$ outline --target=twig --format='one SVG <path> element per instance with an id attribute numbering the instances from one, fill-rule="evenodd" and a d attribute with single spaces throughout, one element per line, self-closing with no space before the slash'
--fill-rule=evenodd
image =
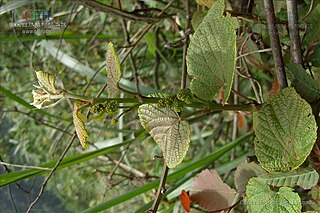
<path id="1" fill-rule="evenodd" d="M 0 165 L 4 165 L 9 166 L 21 168 L 30 169 L 45 170 L 52 170 L 49 168 L 42 167 L 32 166 L 24 165 L 12 164 L 1 161 L 0 160 Z"/>
<path id="2" fill-rule="evenodd" d="M 185 36 L 185 38 L 183 46 L 183 53 L 182 70 L 182 74 L 181 87 L 182 89 L 186 88 L 187 72 L 187 68 L 186 59 L 187 51 L 189 40 L 189 33 L 191 25 L 190 9 L 189 0 L 185 0 L 184 2 L 185 2 L 186 20 L 186 28 L 184 32 Z"/>
<path id="3" fill-rule="evenodd" d="M 169 169 L 166 165 L 166 163 L 164 163 L 162 176 L 161 178 L 159 187 L 157 191 L 156 197 L 153 204 L 151 208 L 148 212 L 152 213 L 156 213 L 158 208 L 161 201 L 161 198 L 163 194 L 164 194 L 166 190 L 165 186 L 168 173 Z"/>
<path id="4" fill-rule="evenodd" d="M 274 8 L 272 0 L 264 0 L 264 5 L 267 16 L 267 21 L 268 29 L 270 37 L 271 45 L 274 59 L 276 68 L 276 72 L 279 84 L 279 88 L 282 89 L 288 86 L 282 55 L 281 50 L 280 42 L 278 34 L 278 32 L 276 24 L 276 20 L 274 12 Z"/>
<path id="5" fill-rule="evenodd" d="M 26 213 L 30 213 L 31 212 L 34 205 L 35 205 L 42 195 L 47 184 L 49 180 L 56 170 L 60 164 L 70 148 L 73 143 L 73 142 L 76 137 L 75 133 L 71 138 L 67 146 L 51 171 L 45 179 L 41 185 L 40 190 L 37 196 L 34 200 L 29 206 L 26 212 Z"/>
<path id="6" fill-rule="evenodd" d="M 243 54 L 240 55 L 236 57 L 236 61 L 237 60 L 241 58 L 252 54 L 259 53 L 268 52 L 272 51 L 272 48 L 267 48 L 265 49 L 253 51 Z"/>
<path id="7" fill-rule="evenodd" d="M 159 16 L 155 17 L 149 16 L 145 16 L 137 14 L 135 14 L 115 8 L 99 2 L 90 0 L 75 0 L 77 1 L 81 4 L 87 7 L 94 9 L 98 11 L 110 13 L 120 16 L 124 18 L 133 20 L 138 21 L 153 22 L 157 22 L 163 19 L 163 18 L 167 18 L 169 16 L 163 16 L 165 17 Z"/>
<path id="8" fill-rule="evenodd" d="M 292 59 L 293 57 L 293 62 L 297 64 L 302 64 L 302 56 L 301 49 L 299 32 L 298 23 L 298 17 L 297 4 L 297 0 L 287 0 L 287 7 L 288 19 L 289 31 L 291 42 L 291 48 L 290 48 Z"/>
<path id="9" fill-rule="evenodd" d="M 301 19 L 302 20 L 303 20 L 309 16 L 311 12 L 314 5 L 314 0 L 311 0 L 310 2 L 310 6 L 307 12 Z"/>
<path id="10" fill-rule="evenodd" d="M 128 56 L 132 50 L 135 46 L 143 37 L 151 28 L 154 24 L 152 22 L 151 24 L 147 24 L 141 31 L 139 35 L 138 34 L 137 38 L 133 43 L 132 41 L 132 46 L 129 47 L 131 48 L 128 48 L 127 53 L 126 51 L 120 61 L 120 63 L 121 65 Z M 171 5 L 172 5 L 175 0 L 171 0 L 163 9 L 158 15 L 159 18 Z"/>
<path id="11" fill-rule="evenodd" d="M 135 62 L 133 58 L 132 52 L 130 52 L 129 57 L 130 61 L 134 76 L 136 87 L 137 92 L 139 96 L 141 95 L 140 90 L 139 84 L 138 73 Z M 129 45 L 130 47 L 130 36 L 127 27 L 127 25 L 124 19 L 122 17 L 122 24 L 123 30 L 128 47 Z M 122 1 L 118 0 L 119 9 L 121 10 L 122 9 L 121 2 Z"/>
<path id="12" fill-rule="evenodd" d="M 134 168 L 129 166 L 126 164 L 116 160 L 111 159 L 109 156 L 105 157 L 106 156 L 100 156 L 97 158 L 105 161 L 111 161 L 127 172 L 129 172 L 135 175 L 136 177 L 143 178 L 147 176 L 148 175 Z"/>

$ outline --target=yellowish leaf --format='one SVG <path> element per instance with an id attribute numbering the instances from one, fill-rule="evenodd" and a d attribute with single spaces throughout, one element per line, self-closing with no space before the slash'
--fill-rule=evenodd
<path id="1" fill-rule="evenodd" d="M 87 141 L 88 133 L 86 129 L 85 130 L 85 125 L 84 123 L 86 119 L 85 115 L 80 111 L 80 104 L 79 102 L 75 102 L 73 112 L 73 122 L 75 127 L 76 133 L 82 147 L 86 149 L 88 148 Z"/>

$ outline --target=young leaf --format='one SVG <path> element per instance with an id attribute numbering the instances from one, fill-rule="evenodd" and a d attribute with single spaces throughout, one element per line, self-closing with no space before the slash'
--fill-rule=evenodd
<path id="1" fill-rule="evenodd" d="M 261 181 L 269 185 L 280 187 L 280 186 L 284 186 L 293 187 L 297 185 L 305 189 L 309 189 L 317 184 L 319 178 L 319 174 L 312 168 L 301 168 L 293 171 L 283 172 L 273 172 L 261 175 L 259 178 Z"/>
<path id="2" fill-rule="evenodd" d="M 189 147 L 190 137 L 190 127 L 188 122 L 181 120 L 180 116 L 174 111 L 170 109 L 164 108 L 160 108 L 155 104 L 144 104 L 139 107 L 138 112 L 139 117 L 142 125 L 150 134 L 159 146 L 163 153 L 164 158 L 166 163 L 169 168 L 172 168 L 176 166 L 181 163 L 186 154 Z"/>
<path id="3" fill-rule="evenodd" d="M 207 100 L 212 100 L 221 87 L 223 86 L 225 99 L 226 102 L 230 94 L 233 78 L 235 66 L 236 46 L 236 38 L 234 25 L 231 17 L 228 13 L 227 16 L 223 16 L 224 6 L 224 1 L 221 0 L 216 2 L 212 8 L 208 12 L 204 19 L 192 37 L 190 43 L 187 54 L 187 60 L 188 74 L 193 77 L 190 87 L 193 93 L 200 98 Z"/>
<path id="4" fill-rule="evenodd" d="M 317 129 L 316 122 L 309 104 L 297 94 L 293 88 L 289 87 L 284 89 L 279 93 L 264 104 L 259 112 L 254 113 L 253 122 L 256 137 L 254 142 L 256 155 L 263 168 L 269 171 L 279 171 L 294 170 L 302 164 L 310 153 L 317 137 Z"/>
<path id="5" fill-rule="evenodd" d="M 237 167 L 234 178 L 235 182 L 235 185 L 239 193 L 243 193 L 246 191 L 246 187 L 249 181 L 252 177 L 255 177 L 261 174 L 264 174 L 265 172 L 259 165 L 253 162 L 250 163 L 244 162 Z"/>
<path id="6" fill-rule="evenodd" d="M 114 98 L 118 96 L 119 94 L 119 82 L 121 78 L 122 74 L 119 61 L 115 51 L 114 46 L 112 42 L 109 42 L 108 47 L 106 59 L 107 80 L 107 85 L 108 97 L 110 98 Z"/>
<path id="7" fill-rule="evenodd" d="M 86 143 L 88 135 L 88 133 L 86 129 L 85 130 L 85 125 L 84 123 L 86 119 L 85 115 L 81 113 L 80 108 L 80 104 L 79 102 L 75 102 L 74 104 L 73 115 L 73 121 L 78 139 L 79 139 L 80 143 L 84 149 L 87 149 L 88 147 L 87 143 Z"/>
<path id="8" fill-rule="evenodd" d="M 179 194 L 179 198 L 183 207 L 185 210 L 185 212 L 189 213 L 190 211 L 190 207 L 191 201 L 189 197 L 189 196 L 185 190 L 182 190 L 180 196 Z"/>
<path id="9" fill-rule="evenodd" d="M 264 213 L 268 213 L 272 212 L 279 213 L 300 213 L 302 207 L 299 195 L 291 191 L 294 191 L 288 187 L 281 187 L 278 192 L 272 191 L 267 184 L 263 183 L 259 178 L 252 178 L 247 186 L 247 190 L 246 192 L 247 196 L 246 200 L 249 213 L 257 213 L 255 212 Z"/>
<path id="10" fill-rule="evenodd" d="M 207 211 L 215 211 L 227 208 L 231 206 L 233 202 L 236 192 L 221 180 L 220 176 L 218 174 L 215 170 L 211 171 L 206 169 L 196 176 L 193 181 L 190 187 L 191 201 L 198 204 Z"/>
<path id="11" fill-rule="evenodd" d="M 50 94 L 54 94 L 56 93 L 55 84 L 54 86 L 55 81 L 55 77 L 51 74 L 43 71 L 36 71 L 36 75 L 38 80 L 39 85 L 48 92 L 52 93 Z"/>

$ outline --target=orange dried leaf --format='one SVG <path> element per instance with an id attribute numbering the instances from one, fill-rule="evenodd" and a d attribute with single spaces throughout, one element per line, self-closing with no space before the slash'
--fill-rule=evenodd
<path id="1" fill-rule="evenodd" d="M 188 194 L 185 190 L 182 190 L 181 194 L 179 196 L 181 203 L 186 212 L 190 213 L 188 212 L 190 212 L 190 207 L 191 201 Z"/>
<path id="2" fill-rule="evenodd" d="M 277 78 L 276 78 L 273 83 L 269 96 L 270 97 L 275 96 L 273 95 L 277 94 L 278 90 L 279 87 Z"/>
<path id="3" fill-rule="evenodd" d="M 240 114 L 238 114 L 238 127 L 241 128 L 243 127 L 243 116 Z"/>

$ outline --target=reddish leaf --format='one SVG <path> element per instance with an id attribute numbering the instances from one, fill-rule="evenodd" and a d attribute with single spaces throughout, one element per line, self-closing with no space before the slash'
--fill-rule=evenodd
<path id="1" fill-rule="evenodd" d="M 239 112 L 238 117 L 238 127 L 241 128 L 243 127 L 243 117 Z"/>
<path id="2" fill-rule="evenodd" d="M 191 201 L 189 197 L 189 196 L 185 190 L 182 190 L 181 194 L 179 196 L 180 200 L 182 205 L 185 210 L 185 212 L 189 213 L 190 211 L 190 207 Z"/>
<path id="3" fill-rule="evenodd" d="M 194 179 L 192 184 L 190 188 L 190 192 L 191 196 L 190 197 L 191 201 L 198 204 L 207 211 L 214 211 L 228 208 L 232 205 L 236 192 L 226 184 L 222 181 L 217 172 L 215 171 L 204 170 L 198 175 Z"/>
<path id="4" fill-rule="evenodd" d="M 271 97 L 275 95 L 276 93 L 277 95 L 278 89 L 279 87 L 277 78 L 275 79 L 270 92 L 269 97 Z"/>

